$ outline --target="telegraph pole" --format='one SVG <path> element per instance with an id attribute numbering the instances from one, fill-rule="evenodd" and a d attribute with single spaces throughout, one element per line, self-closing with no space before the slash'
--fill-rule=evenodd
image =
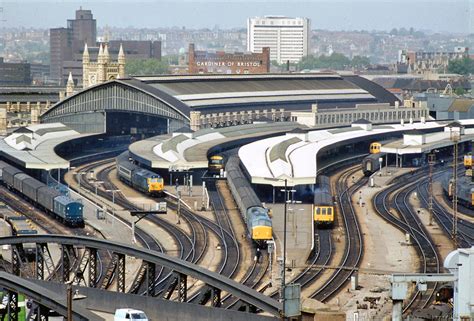
<path id="1" fill-rule="evenodd" d="M 457 194 L 457 173 L 458 151 L 458 143 L 460 139 L 461 131 L 461 127 L 454 127 L 454 126 L 450 128 L 451 140 L 454 144 L 453 149 L 453 182 L 452 186 L 453 200 L 453 214 L 452 233 L 452 237 L 455 247 L 459 246 L 458 245 L 457 238 L 457 221 L 458 211 L 457 207 L 458 203 Z M 453 128 L 457 128 L 454 131 Z"/>
<path id="2" fill-rule="evenodd" d="M 429 172 L 429 221 L 429 226 L 431 226 L 433 222 L 433 168 L 435 164 L 435 154 L 431 152 L 428 156 Z"/>

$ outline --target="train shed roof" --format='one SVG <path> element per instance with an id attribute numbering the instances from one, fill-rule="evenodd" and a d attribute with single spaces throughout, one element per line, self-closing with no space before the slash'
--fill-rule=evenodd
<path id="1" fill-rule="evenodd" d="M 439 128 L 441 131 L 449 122 L 433 122 L 422 123 L 382 125 L 378 126 L 373 126 L 371 130 L 364 129 L 362 125 L 357 126 L 310 131 L 306 133 L 290 133 L 257 141 L 246 145 L 239 149 L 239 157 L 251 177 L 252 184 L 266 184 L 276 186 L 284 186 L 285 178 L 289 186 L 309 184 L 315 184 L 318 172 L 329 163 L 348 156 L 341 156 L 335 155 L 325 162 L 318 163 L 318 154 L 333 148 L 355 142 L 369 140 L 379 140 L 381 135 L 393 133 L 401 133 L 408 130 L 421 129 L 419 130 Z M 461 121 L 463 125 L 474 125 L 474 120 Z M 441 136 L 434 136 L 433 140 Z M 358 155 L 350 155 L 353 157 Z"/>
<path id="2" fill-rule="evenodd" d="M 55 151 L 55 147 L 64 142 L 74 139 L 90 135 L 91 134 L 81 134 L 60 123 L 52 123 L 48 124 L 32 125 L 16 131 L 6 137 L 0 139 L 0 154 L 3 158 L 8 159 L 24 168 L 39 169 L 47 170 L 60 168 L 64 169 L 69 167 L 69 161 L 58 156 Z"/>
<path id="3" fill-rule="evenodd" d="M 290 131 L 296 128 L 302 128 L 306 126 L 291 122 L 282 122 L 278 123 L 273 122 L 269 123 L 250 124 L 220 128 L 210 128 L 201 130 L 194 132 L 176 132 L 171 135 L 156 136 L 151 138 L 133 143 L 129 148 L 130 156 L 140 163 L 152 168 L 171 169 L 177 170 L 186 169 L 207 168 L 208 154 L 217 146 L 231 144 L 239 140 L 251 140 L 276 134 Z"/>

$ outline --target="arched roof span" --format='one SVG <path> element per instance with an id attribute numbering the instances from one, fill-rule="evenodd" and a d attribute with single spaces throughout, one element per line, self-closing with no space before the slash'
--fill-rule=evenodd
<path id="1" fill-rule="evenodd" d="M 57 103 L 40 116 L 43 121 L 48 122 L 55 121 L 55 119 L 64 116 L 85 113 L 105 111 L 121 111 L 138 112 L 185 121 L 189 121 L 190 108 L 184 103 L 170 95 L 158 89 L 136 80 L 132 79 L 116 79 L 90 87 L 75 94 Z"/>

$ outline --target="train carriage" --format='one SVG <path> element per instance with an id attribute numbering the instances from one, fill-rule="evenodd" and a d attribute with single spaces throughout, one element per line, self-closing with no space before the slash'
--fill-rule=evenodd
<path id="1" fill-rule="evenodd" d="M 44 187 L 40 187 L 37 191 L 37 203 L 41 205 L 43 208 L 52 213 L 54 213 L 54 199 L 62 194 L 58 191 L 50 188 L 46 186 L 42 186 Z"/>
<path id="2" fill-rule="evenodd" d="M 239 165 L 239 161 L 238 157 L 231 157 L 226 164 L 227 180 L 229 187 L 247 227 L 248 234 L 252 240 L 260 246 L 265 246 L 265 242 L 272 239 L 272 223 L 270 218 L 268 215 L 268 209 L 264 208 L 255 192 L 248 181 L 246 179 Z"/>
<path id="3" fill-rule="evenodd" d="M 14 176 L 13 181 L 14 184 L 13 185 L 14 189 L 20 192 L 21 193 L 23 193 L 23 181 L 30 178 L 30 176 L 24 173 L 19 173 Z"/>
<path id="4" fill-rule="evenodd" d="M 318 186 L 314 192 L 313 215 L 313 219 L 318 227 L 332 227 L 334 223 L 335 217 L 335 208 L 331 191 L 330 178 L 321 174 L 318 178 Z"/>
<path id="5" fill-rule="evenodd" d="M 0 161 L 0 180 L 3 180 L 3 169 L 6 167 L 10 166 L 10 165 L 2 161 Z"/>
<path id="6" fill-rule="evenodd" d="M 11 188 L 14 188 L 14 178 L 16 174 L 24 173 L 22 171 L 12 166 L 7 166 L 3 168 L 2 177 L 3 180 L 5 184 Z"/>
<path id="7" fill-rule="evenodd" d="M 365 176 L 370 176 L 377 171 L 378 171 L 385 161 L 388 154 L 380 152 L 382 153 L 375 154 L 371 154 L 363 158 L 362 163 L 362 170 Z M 380 162 L 380 158 L 382 158 L 382 164 Z"/>
<path id="8" fill-rule="evenodd" d="M 47 185 L 35 179 L 30 177 L 30 178 L 25 179 L 22 186 L 23 194 L 25 195 L 30 199 L 35 202 L 38 202 L 37 192 L 39 188 L 40 188 Z"/>

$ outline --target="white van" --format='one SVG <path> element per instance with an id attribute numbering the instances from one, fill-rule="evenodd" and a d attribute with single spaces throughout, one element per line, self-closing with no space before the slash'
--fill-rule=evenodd
<path id="1" fill-rule="evenodd" d="M 128 308 L 125 308 L 121 309 L 117 309 L 114 316 L 114 321 L 132 321 L 130 320 L 137 321 L 149 321 L 148 317 L 146 315 L 143 311 Z"/>

